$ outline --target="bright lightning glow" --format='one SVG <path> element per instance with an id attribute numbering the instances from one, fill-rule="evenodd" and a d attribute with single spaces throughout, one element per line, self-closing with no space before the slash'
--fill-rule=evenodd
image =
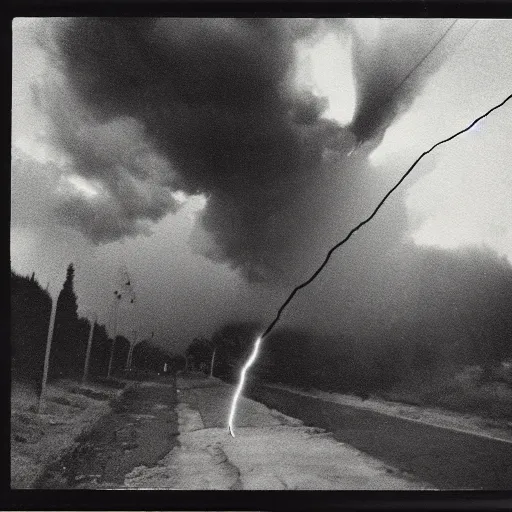
<path id="1" fill-rule="evenodd" d="M 262 338 L 258 337 L 255 342 L 253 350 L 249 358 L 242 369 L 239 384 L 235 393 L 232 404 L 228 422 L 228 428 L 231 435 L 235 437 L 233 430 L 233 420 L 235 415 L 237 403 L 242 390 L 244 385 L 246 372 L 248 369 L 254 362 L 257 356 L 259 348 Z"/>
<path id="2" fill-rule="evenodd" d="M 324 97 L 328 99 L 328 107 L 322 115 L 323 118 L 332 119 L 343 125 L 347 125 L 352 121 L 356 107 L 355 84 L 352 69 L 352 43 L 350 39 L 344 40 L 334 33 L 329 33 L 314 45 L 305 42 L 296 44 L 298 68 L 296 78 L 296 84 L 299 90 L 308 90 L 319 97 Z"/>

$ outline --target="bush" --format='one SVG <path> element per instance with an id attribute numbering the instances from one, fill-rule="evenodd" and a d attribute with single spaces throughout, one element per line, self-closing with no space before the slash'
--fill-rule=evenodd
<path id="1" fill-rule="evenodd" d="M 49 322 L 51 313 L 52 301 L 48 292 L 44 291 L 35 279 L 34 275 L 30 278 L 20 276 L 11 270 L 11 317 L 10 321 L 11 333 L 12 367 L 12 373 L 13 379 L 28 383 L 38 392 L 42 377 Z"/>

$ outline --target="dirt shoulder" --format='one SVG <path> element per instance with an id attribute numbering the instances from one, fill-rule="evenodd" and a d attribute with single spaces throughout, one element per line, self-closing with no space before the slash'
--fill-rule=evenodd
<path id="1" fill-rule="evenodd" d="M 63 380 L 48 385 L 46 403 L 43 413 L 37 414 L 37 396 L 32 389 L 22 384 L 13 382 L 11 392 L 11 489 L 31 489 L 42 474 L 46 466 L 61 458 L 66 452 L 74 447 L 76 438 L 88 430 L 104 415 L 110 411 L 110 400 L 120 396 L 126 385 L 121 383 L 122 388 L 98 384 L 88 384 L 82 387 L 77 382 Z"/>

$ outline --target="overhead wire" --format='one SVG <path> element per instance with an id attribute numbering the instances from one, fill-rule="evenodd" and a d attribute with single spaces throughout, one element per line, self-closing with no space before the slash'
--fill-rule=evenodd
<path id="1" fill-rule="evenodd" d="M 407 177 L 422 158 L 433 151 L 437 147 L 450 141 L 469 130 L 479 122 L 491 113 L 501 107 L 512 98 L 512 93 L 500 103 L 489 110 L 484 114 L 475 119 L 470 125 L 451 136 L 435 144 L 429 149 L 421 154 L 416 160 L 402 176 L 399 180 L 387 193 L 370 215 L 370 216 L 361 222 L 348 233 L 346 237 L 332 247 L 328 252 L 324 260 L 310 278 L 301 284 L 295 287 L 278 311 L 277 315 L 264 332 L 261 338 L 267 336 L 280 318 L 283 311 L 298 291 L 312 282 L 324 268 L 328 262 L 332 254 L 345 243 L 363 226 L 373 219 L 377 213 L 389 197 L 400 185 Z"/>
<path id="2" fill-rule="evenodd" d="M 499 104 L 493 107 L 484 114 L 475 119 L 470 125 L 451 136 L 435 144 L 429 149 L 421 154 L 390 190 L 386 194 L 369 216 L 355 227 L 339 242 L 332 247 L 328 252 L 324 260 L 312 275 L 307 280 L 295 287 L 279 309 L 275 317 L 265 330 L 262 335 L 258 336 L 249 359 L 243 367 L 239 384 L 237 387 L 233 400 L 228 423 L 228 431 L 234 438 L 233 423 L 237 402 L 242 390 L 247 370 L 253 363 L 256 357 L 260 343 L 272 330 L 279 320 L 283 312 L 298 291 L 307 286 L 316 278 L 325 267 L 330 259 L 333 253 L 350 239 L 359 229 L 372 220 L 390 196 L 401 184 L 412 171 L 420 160 L 439 146 L 448 142 L 471 129 L 475 125 L 494 111 L 501 107 L 512 98 L 512 93 Z M 458 20 L 455 20 L 429 51 L 421 60 L 406 76 L 401 82 L 398 87 L 394 89 L 388 100 L 392 99 L 393 96 L 432 53 L 445 38 Z M 464 35 L 457 46 L 463 42 L 479 21 L 478 19 Z"/>

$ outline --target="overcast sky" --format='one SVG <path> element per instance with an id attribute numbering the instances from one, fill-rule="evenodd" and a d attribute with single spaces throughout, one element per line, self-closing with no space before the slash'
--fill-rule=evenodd
<path id="1" fill-rule="evenodd" d="M 134 328 L 144 337 L 154 330 L 158 342 L 179 351 L 196 335 L 207 335 L 228 320 L 257 320 L 267 324 L 291 289 L 313 271 L 329 247 L 374 208 L 387 189 L 429 146 L 461 129 L 512 93 L 512 20 L 280 20 L 172 19 L 135 21 L 18 19 L 13 22 L 13 88 L 11 256 L 12 269 L 23 274 L 35 273 L 41 285 L 58 295 L 69 263 L 74 262 L 80 314 L 95 310 L 105 324 L 121 266 L 131 274 L 139 305 L 122 307 L 121 331 L 129 336 Z M 404 247 L 436 246 L 451 251 L 484 246 L 512 264 L 512 105 L 511 101 L 469 131 L 425 158 L 375 219 L 338 252 L 318 283 L 303 291 L 284 322 L 302 324 L 313 321 L 328 329 L 341 320 L 324 303 L 336 303 L 337 291 L 376 294 L 368 283 L 385 272 L 381 253 L 400 254 Z"/>

